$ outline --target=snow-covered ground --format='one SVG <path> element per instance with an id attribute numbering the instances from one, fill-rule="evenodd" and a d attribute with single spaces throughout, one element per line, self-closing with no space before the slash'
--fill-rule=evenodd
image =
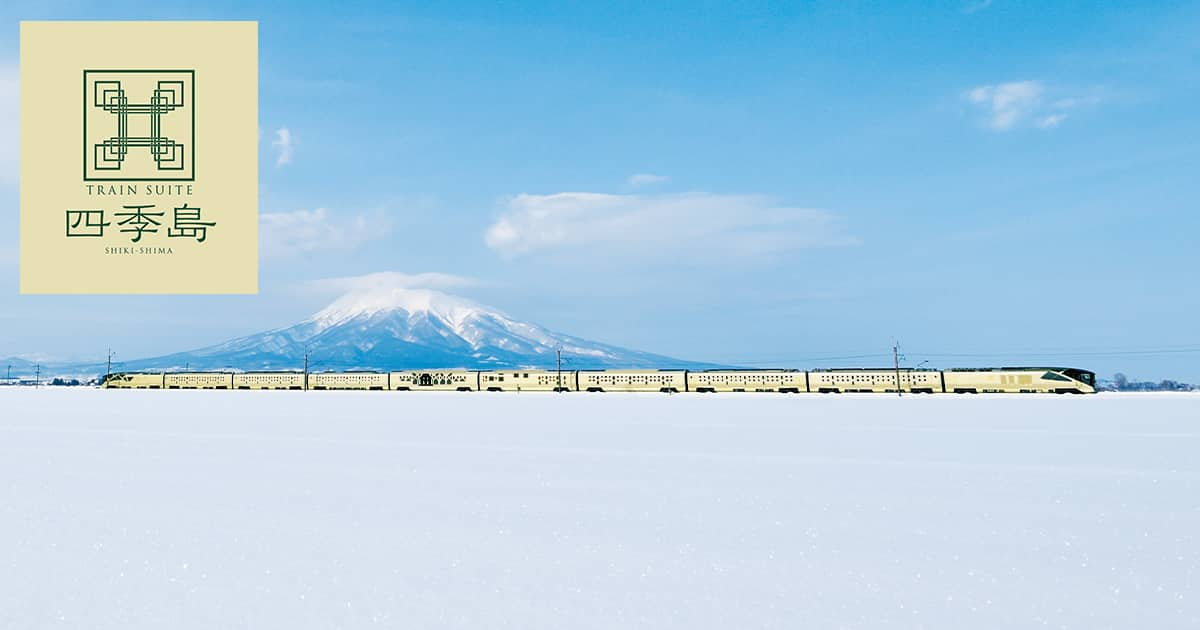
<path id="1" fill-rule="evenodd" d="M 0 628 L 921 628 L 1200 628 L 1200 395 L 1172 394 L 1074 396 L 694 395 L 120 391 L 0 388 Z"/>

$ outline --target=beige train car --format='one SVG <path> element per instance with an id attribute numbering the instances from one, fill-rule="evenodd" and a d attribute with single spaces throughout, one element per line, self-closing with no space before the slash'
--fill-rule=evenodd
<path id="1" fill-rule="evenodd" d="M 688 390 L 701 393 L 716 392 L 770 392 L 799 393 L 807 391 L 806 372 L 797 370 L 762 369 L 764 370 L 709 370 L 697 372 L 692 371 L 687 373 Z"/>
<path id="2" fill-rule="evenodd" d="M 635 392 L 648 391 L 673 393 L 687 391 L 686 371 L 680 370 L 597 370 L 591 371 L 579 370 L 577 374 L 577 391 L 598 392 Z"/>
<path id="3" fill-rule="evenodd" d="M 312 390 L 388 390 L 388 373 L 372 372 L 327 372 L 308 374 L 308 388 Z"/>
<path id="4" fill-rule="evenodd" d="M 164 377 L 164 388 L 169 389 L 231 389 L 233 373 L 217 372 L 184 372 L 182 373 L 166 373 Z"/>
<path id="5" fill-rule="evenodd" d="M 479 373 L 479 389 L 485 391 L 576 391 L 577 387 L 576 378 L 576 372 L 567 370 L 560 372 L 556 370 L 534 370 L 522 369 L 514 370 L 483 371 Z"/>
<path id="6" fill-rule="evenodd" d="M 164 373 L 115 373 L 109 375 L 104 382 L 104 388 L 131 389 L 163 389 Z"/>
<path id="7" fill-rule="evenodd" d="M 1095 383 L 1094 374 L 1088 371 L 1071 368 L 1039 367 L 972 369 L 968 368 L 950 369 L 943 372 L 945 383 L 945 392 L 952 393 L 1095 393 Z"/>
<path id="8" fill-rule="evenodd" d="M 233 378 L 233 388 L 241 390 L 299 390 L 304 388 L 304 374 L 297 372 L 247 372 L 245 373 L 234 373 Z"/>
<path id="9" fill-rule="evenodd" d="M 816 393 L 871 392 L 884 393 L 897 391 L 897 371 L 893 368 L 861 369 L 844 369 L 815 370 L 808 373 L 808 391 Z M 921 370 L 901 368 L 899 372 L 899 388 L 901 392 L 924 393 L 942 393 L 941 372 L 934 370 Z"/>
<path id="10" fill-rule="evenodd" d="M 479 391 L 479 372 L 463 370 L 415 370 L 390 372 L 390 389 L 401 391 Z"/>

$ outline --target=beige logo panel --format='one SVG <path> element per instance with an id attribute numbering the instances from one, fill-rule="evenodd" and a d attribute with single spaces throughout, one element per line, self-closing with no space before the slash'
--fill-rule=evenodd
<path id="1" fill-rule="evenodd" d="M 257 22 L 21 22 L 21 118 L 21 293 L 256 293 L 258 276 L 257 219 L 258 110 Z"/>

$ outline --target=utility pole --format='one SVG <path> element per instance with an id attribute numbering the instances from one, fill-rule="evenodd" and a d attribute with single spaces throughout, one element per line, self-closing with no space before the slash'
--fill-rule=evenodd
<path id="1" fill-rule="evenodd" d="M 562 353 L 561 346 L 556 348 L 557 364 L 557 379 L 556 392 L 560 393 L 563 391 L 562 384 Z"/>
<path id="2" fill-rule="evenodd" d="M 308 368 L 310 352 L 309 348 L 305 348 L 303 358 L 304 362 L 303 373 L 303 387 L 304 391 L 308 391 Z"/>
<path id="3" fill-rule="evenodd" d="M 11 372 L 11 364 L 8 364 L 7 369 L 7 371 L 6 384 L 10 384 L 12 383 Z"/>
<path id="4" fill-rule="evenodd" d="M 111 375 L 112 370 L 112 360 L 115 354 L 109 347 L 107 355 L 107 365 L 106 369 L 105 382 L 107 382 Z"/>
<path id="5" fill-rule="evenodd" d="M 898 342 L 893 338 L 893 352 L 895 371 L 896 388 L 898 396 L 902 396 L 899 362 L 898 346 Z"/>
<path id="6" fill-rule="evenodd" d="M 40 362 L 35 367 L 35 389 L 40 388 Z"/>

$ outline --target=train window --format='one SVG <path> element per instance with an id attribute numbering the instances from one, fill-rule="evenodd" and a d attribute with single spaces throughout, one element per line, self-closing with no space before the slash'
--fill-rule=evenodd
<path id="1" fill-rule="evenodd" d="M 1054 372 L 1046 371 L 1042 376 L 1042 378 L 1047 380 L 1062 381 L 1070 381 L 1070 379 Z"/>

